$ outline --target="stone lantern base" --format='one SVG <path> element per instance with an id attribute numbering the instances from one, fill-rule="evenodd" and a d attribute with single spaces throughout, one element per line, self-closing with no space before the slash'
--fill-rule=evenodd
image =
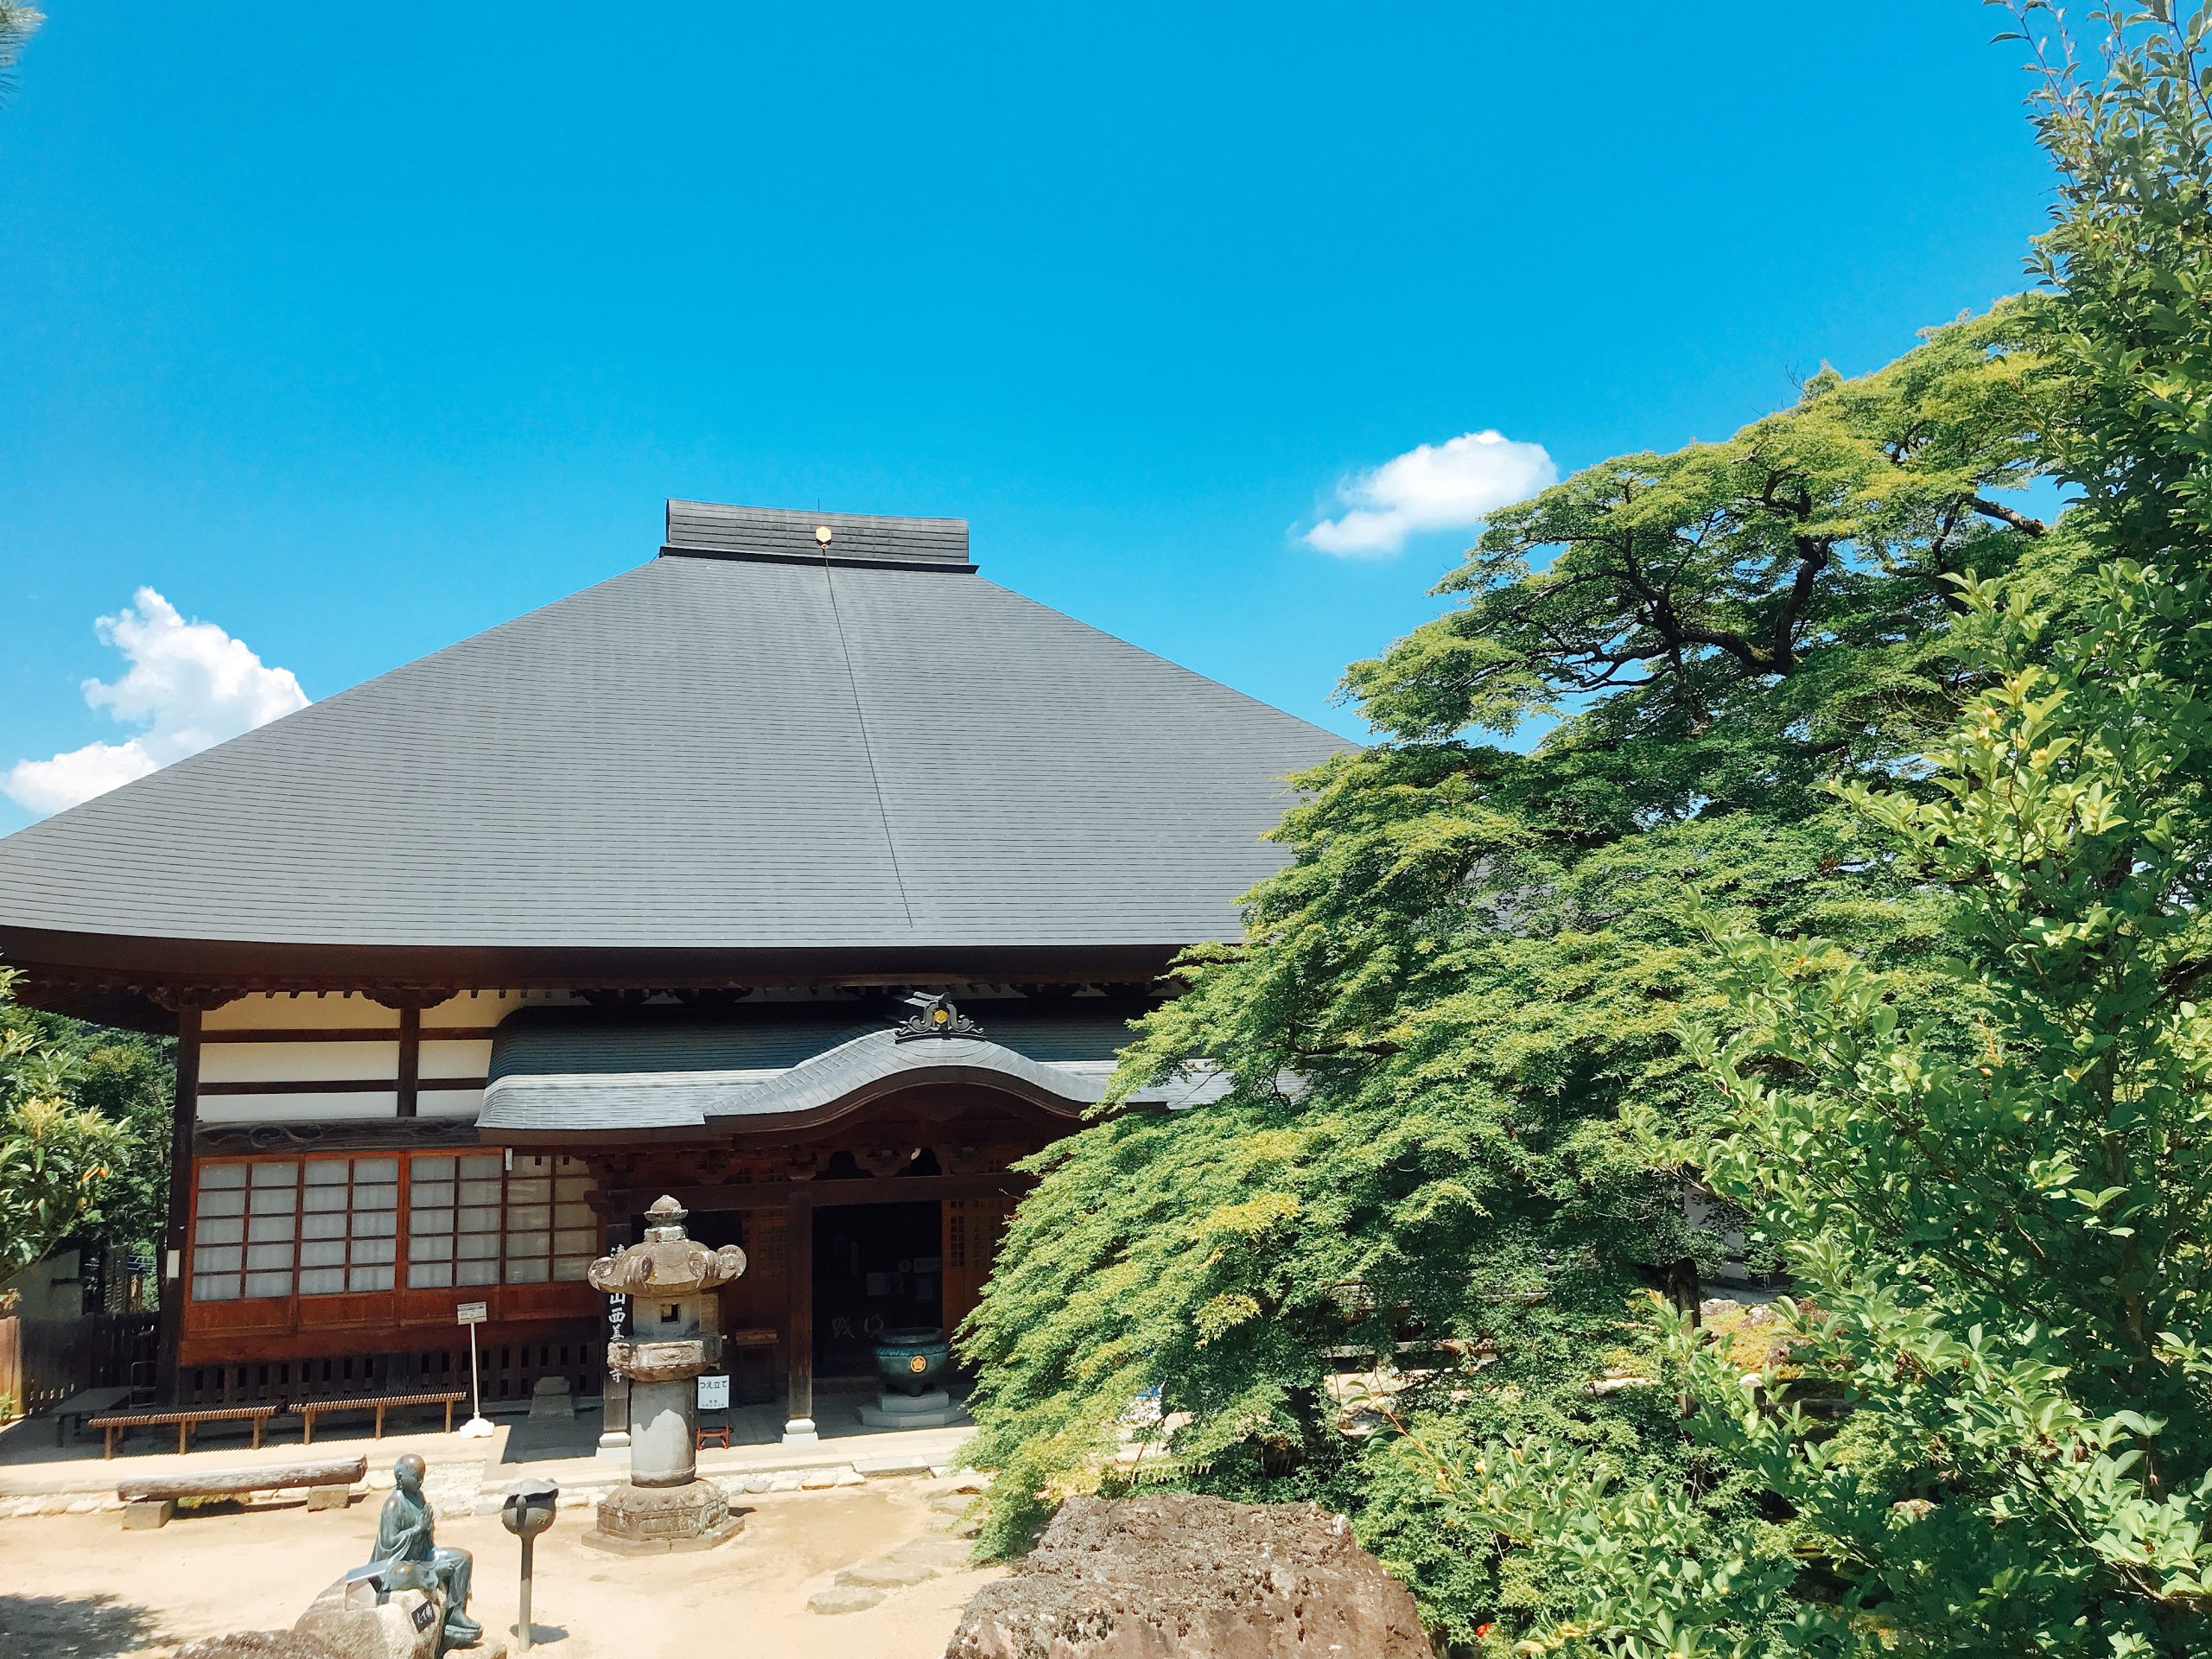
<path id="1" fill-rule="evenodd" d="M 743 1521 L 731 1513 L 728 1497 L 715 1482 L 696 1478 L 683 1485 L 644 1488 L 630 1483 L 613 1489 L 597 1506 L 597 1529 L 584 1535 L 583 1543 L 616 1554 L 645 1554 L 711 1548 L 738 1535 Z"/>

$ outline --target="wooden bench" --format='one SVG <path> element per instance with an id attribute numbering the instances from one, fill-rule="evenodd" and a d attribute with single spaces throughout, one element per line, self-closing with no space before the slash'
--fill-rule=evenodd
<path id="1" fill-rule="evenodd" d="M 333 1411 L 368 1410 L 374 1414 L 372 1438 L 381 1439 L 386 1413 L 390 1408 L 426 1405 L 443 1405 L 445 1432 L 451 1433 L 454 1407 L 467 1396 L 464 1390 L 391 1394 L 382 1395 L 353 1395 L 293 1402 L 289 1408 L 303 1417 L 302 1445 L 311 1443 L 316 1416 Z"/>
<path id="2" fill-rule="evenodd" d="M 132 1402 L 133 1389 L 128 1386 L 108 1386 L 85 1390 L 72 1395 L 54 1410 L 57 1446 L 67 1444 L 73 1422 L 80 1428 L 86 1420 L 112 1411 Z"/>
<path id="3" fill-rule="evenodd" d="M 306 1487 L 308 1509 L 344 1508 L 353 1485 L 365 1478 L 366 1459 L 359 1456 L 352 1459 L 244 1467 L 236 1469 L 194 1471 L 118 1483 L 117 1494 L 125 1505 L 124 1524 L 130 1529 L 158 1529 L 172 1517 L 180 1499 L 234 1496 L 248 1492 Z"/>
<path id="4" fill-rule="evenodd" d="M 175 1411 L 149 1411 L 106 1414 L 88 1418 L 86 1427 L 100 1428 L 105 1435 L 104 1458 L 113 1459 L 119 1440 L 131 1427 L 175 1426 L 178 1433 L 178 1453 L 188 1452 L 192 1433 L 202 1423 L 229 1421 L 248 1421 L 251 1424 L 253 1448 L 260 1448 L 265 1423 L 280 1408 L 273 1404 L 211 1408 Z"/>

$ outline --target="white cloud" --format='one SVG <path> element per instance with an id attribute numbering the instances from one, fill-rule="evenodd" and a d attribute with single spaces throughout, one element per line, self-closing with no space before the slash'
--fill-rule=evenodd
<path id="1" fill-rule="evenodd" d="M 1495 429 L 1463 434 L 1438 445 L 1425 444 L 1338 484 L 1336 500 L 1349 511 L 1315 524 L 1304 536 L 1306 543 L 1325 552 L 1352 558 L 1395 554 L 1412 533 L 1471 527 L 1500 507 L 1525 499 L 1556 481 L 1556 468 L 1541 444 L 1509 440 Z"/>
<path id="2" fill-rule="evenodd" d="M 114 683 L 87 679 L 82 687 L 86 703 L 120 721 L 146 728 L 122 742 L 97 742 L 41 760 L 22 760 L 9 771 L 0 785 L 15 802 L 41 816 L 73 805 L 307 705 L 308 701 L 291 670 L 268 667 L 251 648 L 213 623 L 186 620 L 158 591 L 142 587 L 129 608 L 96 620 L 99 639 L 124 653 L 128 670 Z"/>

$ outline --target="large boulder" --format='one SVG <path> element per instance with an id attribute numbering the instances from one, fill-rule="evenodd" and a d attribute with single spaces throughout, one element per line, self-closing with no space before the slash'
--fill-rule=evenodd
<path id="1" fill-rule="evenodd" d="M 1077 1497 L 1064 1505 L 1032 1554 L 1007 1578 L 986 1586 L 969 1600 L 945 1659 L 1432 1659 L 1432 1649 L 1410 1592 L 1353 1541 L 1344 1520 L 1313 1505 L 1251 1505 L 1187 1494 L 1159 1494 L 1116 1501 Z"/>
<path id="2" fill-rule="evenodd" d="M 349 1659 L 344 1652 L 317 1637 L 294 1631 L 251 1631 L 195 1640 L 178 1649 L 173 1659 Z"/>
<path id="3" fill-rule="evenodd" d="M 348 1659 L 436 1659 L 445 1610 L 444 1596 L 437 1588 L 410 1586 L 392 1589 L 380 1598 L 374 1583 L 341 1580 L 325 1589 L 295 1624 L 295 1634 L 321 1641 Z"/>
<path id="4" fill-rule="evenodd" d="M 410 1586 L 394 1590 L 380 1602 L 373 1585 L 340 1580 L 320 1594 L 290 1631 L 243 1632 L 194 1642 L 180 1650 L 175 1659 L 436 1659 L 444 1604 L 439 1592 Z M 480 1649 L 472 1659 L 491 1659 Z"/>

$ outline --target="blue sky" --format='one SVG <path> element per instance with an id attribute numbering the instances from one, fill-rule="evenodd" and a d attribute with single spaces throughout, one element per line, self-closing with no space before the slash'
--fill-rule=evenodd
<path id="1" fill-rule="evenodd" d="M 275 3 L 182 8 L 121 0 L 49 0 L 0 127 L 0 560 L 9 626 L 0 665 L 0 769 L 170 721 L 143 696 L 91 707 L 80 684 L 125 667 L 93 627 L 149 586 L 321 696 L 652 556 L 664 497 L 968 517 L 985 575 L 1298 713 L 1353 731 L 1327 698 L 1339 670 L 1421 620 L 1466 531 L 1416 528 L 1395 553 L 1330 553 L 1303 537 L 1348 477 L 1473 431 L 1542 447 L 1561 473 L 1620 451 L 1720 436 L 1781 402 L 1823 359 L 1856 372 L 1909 346 L 1915 331 L 2014 289 L 2048 189 L 2022 115 L 2018 47 L 1988 43 L 1999 18 L 1970 0 L 1857 5 L 1032 6 L 474 5 L 384 15 Z M 31 815 L 0 798 L 0 830 Z"/>

